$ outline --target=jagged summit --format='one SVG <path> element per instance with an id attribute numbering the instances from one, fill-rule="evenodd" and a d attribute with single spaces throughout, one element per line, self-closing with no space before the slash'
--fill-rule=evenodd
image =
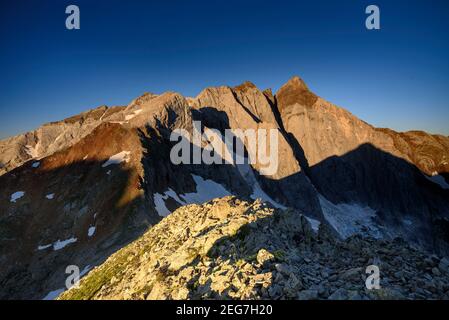
<path id="1" fill-rule="evenodd" d="M 305 83 L 300 77 L 294 76 L 285 84 L 280 88 L 276 94 L 277 99 L 278 103 L 279 109 L 282 112 L 290 106 L 294 104 L 300 104 L 305 106 L 310 107 L 316 102 L 318 98 L 315 94 L 310 91 Z"/>
<path id="2" fill-rule="evenodd" d="M 298 76 L 294 75 L 296 76 L 291 77 L 280 89 L 285 88 L 283 89 L 290 88 L 297 90 L 309 90 L 309 89 L 304 80 Z"/>
<path id="3" fill-rule="evenodd" d="M 102 263 L 112 253 L 139 237 L 176 209 L 189 204 L 201 204 L 215 198 L 234 195 L 246 201 L 259 198 L 277 208 L 286 208 L 326 226 L 335 237 L 342 239 L 361 234 L 387 240 L 399 237 L 431 252 L 447 254 L 449 250 L 449 138 L 412 131 L 404 133 L 374 127 L 311 92 L 302 80 L 294 77 L 274 95 L 268 90 L 261 91 L 249 82 L 236 87 L 223 86 L 206 88 L 197 97 L 187 98 L 177 93 L 145 94 L 123 107 L 101 107 L 61 121 L 45 125 L 35 130 L 0 142 L 0 298 L 36 299 L 50 297 L 64 286 L 66 265 L 75 263 L 84 271 Z M 191 133 L 194 120 L 211 129 L 271 130 L 277 133 L 278 148 L 274 155 L 278 160 L 276 171 L 269 175 L 262 175 L 265 164 L 259 161 L 250 165 L 172 163 L 170 155 L 174 142 L 170 138 L 172 131 L 179 129 Z M 245 140 L 244 145 L 248 150 L 250 141 Z"/>
<path id="4" fill-rule="evenodd" d="M 256 85 L 253 83 L 249 81 L 246 81 L 241 84 L 237 86 L 234 87 L 235 90 L 239 90 L 243 91 L 249 88 L 256 89 L 258 89 Z"/>

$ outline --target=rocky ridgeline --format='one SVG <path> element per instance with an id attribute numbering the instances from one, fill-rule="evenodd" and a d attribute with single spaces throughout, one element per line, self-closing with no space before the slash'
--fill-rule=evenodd
<path id="1" fill-rule="evenodd" d="M 250 203 L 231 196 L 198 205 L 189 205 L 180 208 L 151 228 L 140 238 L 114 254 L 102 265 L 92 270 L 81 282 L 79 287 L 70 289 L 61 295 L 58 299 L 449 299 L 449 259 L 427 255 L 400 240 L 388 241 L 356 236 L 343 241 L 335 238 L 324 224 L 317 231 L 313 230 L 307 219 L 296 211 L 274 209 L 258 200 Z M 372 264 L 379 265 L 381 290 L 368 290 L 365 286 L 365 268 Z"/>

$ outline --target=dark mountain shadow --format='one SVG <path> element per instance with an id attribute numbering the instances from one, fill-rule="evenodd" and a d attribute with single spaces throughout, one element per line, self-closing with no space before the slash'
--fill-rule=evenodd
<path id="1" fill-rule="evenodd" d="M 170 159 L 170 153 L 172 149 L 179 141 L 170 141 L 170 136 L 173 131 L 169 126 L 157 120 L 155 127 L 147 126 L 139 131 L 141 142 L 145 155 L 142 159 L 142 163 L 145 175 L 144 181 L 144 187 L 151 196 L 156 192 L 162 194 L 170 188 L 178 194 L 183 194 L 197 191 L 195 182 L 192 175 L 200 176 L 204 179 L 210 179 L 217 183 L 222 184 L 229 191 L 236 194 L 240 193 L 243 197 L 249 196 L 250 192 L 243 178 L 235 168 L 229 165 L 215 164 L 215 163 L 208 165 L 202 163 L 198 164 L 194 164 L 193 154 L 196 152 L 201 154 L 205 150 L 201 146 L 197 146 L 190 142 L 187 142 L 190 152 L 189 163 L 173 164 Z M 197 121 L 201 121 L 202 129 L 206 126 L 212 129 L 216 129 L 222 132 L 229 127 L 227 115 L 224 113 L 212 108 L 203 108 L 199 110 L 192 110 L 192 118 Z M 221 161 L 225 163 L 224 159 L 220 157 Z"/>
<path id="2" fill-rule="evenodd" d="M 447 181 L 445 182 L 449 184 L 449 172 L 443 172 L 439 174 L 445 179 L 443 180 Z"/>
<path id="3" fill-rule="evenodd" d="M 356 204 L 369 207 L 374 211 L 376 216 L 373 221 L 386 229 L 391 228 L 406 239 L 420 245 L 428 250 L 440 253 L 449 253 L 449 243 L 444 235 L 448 232 L 444 223 L 439 223 L 440 220 L 449 218 L 449 191 L 428 180 L 416 166 L 403 159 L 381 150 L 370 144 L 364 144 L 344 155 L 330 157 L 311 167 L 308 176 L 319 193 L 335 205 L 342 204 Z M 290 180 L 293 176 L 289 176 L 281 180 Z M 282 181 L 273 181 L 273 183 L 282 183 Z"/>
<path id="4" fill-rule="evenodd" d="M 40 167 L 34 168 L 30 165 L 35 161 L 30 161 L 0 177 L 0 271 L 0 299 L 41 299 L 51 291 L 65 287 L 65 281 L 68 275 L 65 271 L 68 265 L 77 265 L 81 272 L 100 264 L 114 252 L 142 235 L 150 225 L 159 222 L 159 217 L 150 215 L 143 197 L 138 196 L 136 190 L 130 190 L 138 185 L 136 171 L 114 164 L 103 168 L 104 161 L 84 160 L 56 166 L 46 159 L 42 159 Z M 11 195 L 20 190 L 26 193 L 14 202 L 10 201 Z M 90 237 L 88 233 L 91 226 L 96 228 Z M 77 239 L 72 243 L 63 243 L 69 239 Z"/>
<path id="5" fill-rule="evenodd" d="M 278 97 L 274 96 L 274 102 L 267 98 L 267 100 L 270 106 L 278 125 L 283 136 L 290 145 L 292 147 L 295 157 L 298 161 L 302 169 L 308 177 L 310 175 L 309 164 L 304 151 L 301 145 L 294 135 L 286 130 L 283 123 L 280 112 L 278 108 L 277 98 Z"/>
<path id="6" fill-rule="evenodd" d="M 257 123 L 261 123 L 261 120 L 244 105 L 240 100 L 235 92 L 231 89 L 232 94 L 235 99 L 237 102 L 248 115 Z"/>

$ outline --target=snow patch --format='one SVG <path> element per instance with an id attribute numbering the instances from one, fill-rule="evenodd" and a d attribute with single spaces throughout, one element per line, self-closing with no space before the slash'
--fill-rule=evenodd
<path id="1" fill-rule="evenodd" d="M 319 230 L 319 228 L 321 224 L 321 222 L 315 219 L 310 218 L 306 216 L 304 216 L 308 221 L 310 224 L 312 229 L 316 232 L 320 231 Z"/>
<path id="2" fill-rule="evenodd" d="M 195 204 L 200 204 L 211 200 L 217 198 L 231 195 L 231 193 L 226 190 L 221 184 L 217 183 L 212 180 L 204 179 L 202 177 L 198 176 L 192 174 L 192 178 L 193 178 L 196 184 L 196 192 L 189 193 L 179 196 L 183 198 L 186 204 L 197 203 Z"/>
<path id="3" fill-rule="evenodd" d="M 14 203 L 19 199 L 23 197 L 25 193 L 24 191 L 18 191 L 16 192 L 11 195 L 10 202 Z"/>
<path id="4" fill-rule="evenodd" d="M 168 209 L 165 204 L 165 200 L 166 200 L 170 197 L 172 198 L 182 205 L 186 205 L 185 201 L 181 200 L 176 193 L 170 188 L 163 194 L 156 193 L 153 195 L 154 199 L 155 208 L 159 215 L 164 217 L 170 214 L 171 213 Z"/>
<path id="5" fill-rule="evenodd" d="M 38 160 L 36 163 L 35 161 L 32 165 L 33 168 L 38 168 L 40 166 L 40 162 Z"/>
<path id="6" fill-rule="evenodd" d="M 95 234 L 96 228 L 95 226 L 91 226 L 90 228 L 89 226 L 88 233 L 88 237 L 91 237 Z"/>
<path id="7" fill-rule="evenodd" d="M 132 119 L 138 115 L 138 114 L 142 112 L 142 109 L 138 109 L 140 110 L 137 110 L 130 114 L 125 116 L 125 120 L 128 121 Z"/>
<path id="8" fill-rule="evenodd" d="M 375 210 L 368 207 L 363 207 L 355 203 L 346 203 L 334 204 L 321 195 L 319 195 L 319 199 L 323 213 L 325 218 L 335 230 L 339 233 L 341 237 L 346 238 L 358 233 L 370 235 L 376 238 L 382 238 L 382 233 L 372 220 L 372 218 L 376 217 Z M 367 231 L 362 229 L 367 229 Z"/>
<path id="9" fill-rule="evenodd" d="M 43 250 L 53 247 L 53 250 L 56 251 L 62 249 L 68 245 L 77 241 L 77 240 L 78 239 L 73 237 L 66 240 L 57 240 L 56 242 L 45 245 L 39 245 L 37 249 L 40 251 L 41 250 Z"/>
<path id="10" fill-rule="evenodd" d="M 130 151 L 123 151 L 110 157 L 102 166 L 103 168 L 114 164 L 119 164 L 123 162 L 128 162 L 130 159 Z"/>
<path id="11" fill-rule="evenodd" d="M 211 200 L 217 198 L 232 195 L 223 186 L 211 180 L 205 179 L 199 176 L 191 174 L 196 184 L 196 192 L 181 194 L 178 196 L 170 187 L 164 194 L 156 193 L 153 195 L 154 199 L 155 208 L 159 215 L 164 217 L 170 214 L 172 212 L 165 206 L 165 201 L 170 197 L 172 198 L 182 205 L 193 204 L 200 204 Z"/>
<path id="12" fill-rule="evenodd" d="M 55 194 L 53 193 L 49 193 L 51 194 L 47 194 L 45 197 L 49 200 L 55 199 L 54 198 Z"/>
<path id="13" fill-rule="evenodd" d="M 53 246 L 52 244 L 47 244 L 49 245 L 41 245 L 43 246 L 39 245 L 38 247 L 38 250 L 44 250 Z"/>
<path id="14" fill-rule="evenodd" d="M 77 240 L 78 239 L 73 237 L 66 240 L 60 241 L 61 240 L 56 241 L 53 245 L 53 250 L 56 251 L 62 249 L 66 246 L 77 241 Z"/>
<path id="15" fill-rule="evenodd" d="M 442 188 L 446 190 L 448 190 L 449 188 L 449 184 L 448 184 L 443 176 L 436 174 L 432 174 L 432 176 L 423 175 L 428 179 L 428 180 L 434 183 L 439 185 Z"/>

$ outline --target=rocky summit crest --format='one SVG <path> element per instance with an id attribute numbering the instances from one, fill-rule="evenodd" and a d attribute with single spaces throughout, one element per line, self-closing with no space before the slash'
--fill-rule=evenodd
<path id="1" fill-rule="evenodd" d="M 208 202 L 202 205 L 189 205 L 176 210 L 137 240 L 113 255 L 102 265 L 91 271 L 81 282 L 79 288 L 73 288 L 61 295 L 58 299 L 382 299 L 427 298 L 442 297 L 449 286 L 449 260 L 428 256 L 410 247 L 403 241 L 383 241 L 357 236 L 341 241 L 331 235 L 325 228 L 316 224 L 312 225 L 306 217 L 293 210 L 283 210 L 275 209 L 259 201 L 247 202 L 234 197 L 226 197 Z M 379 290 L 368 290 L 365 286 L 365 268 L 375 260 L 382 270 L 382 285 L 387 289 Z"/>

